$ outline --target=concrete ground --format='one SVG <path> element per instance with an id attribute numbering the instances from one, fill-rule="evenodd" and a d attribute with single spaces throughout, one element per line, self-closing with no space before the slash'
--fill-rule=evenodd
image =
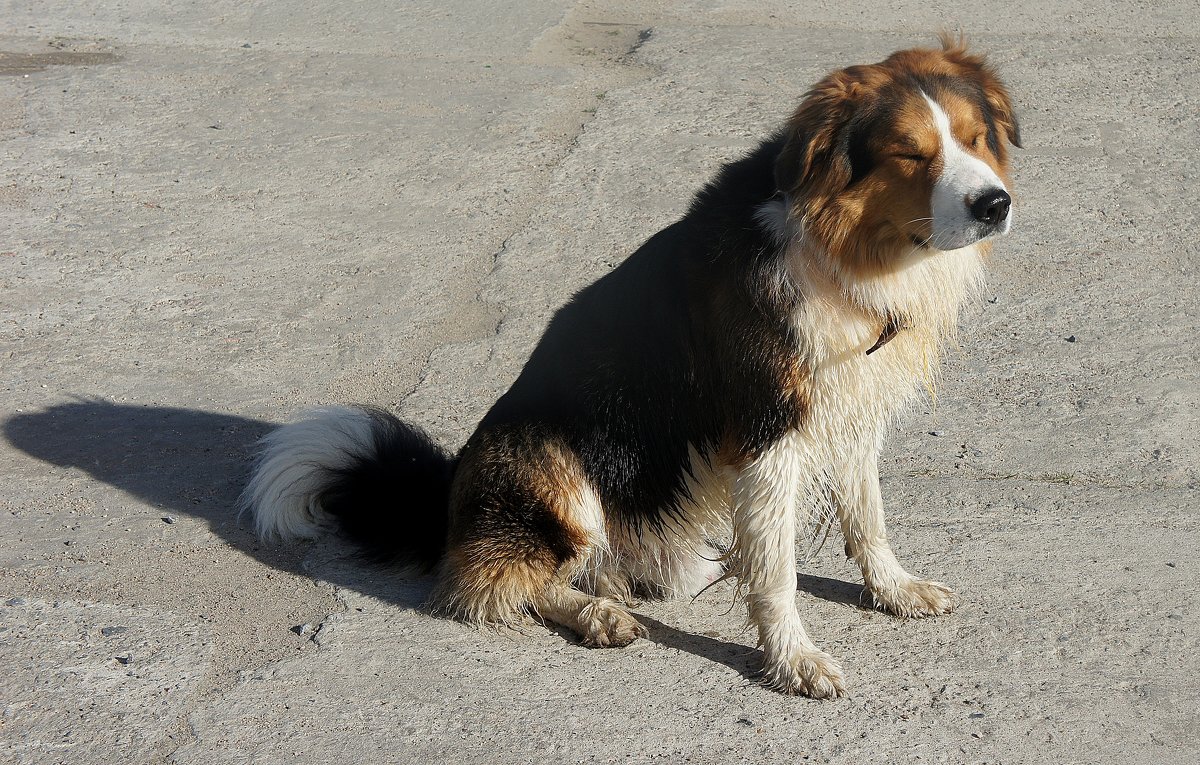
<path id="1" fill-rule="evenodd" d="M 0 0 L 0 652 L 0 761 L 17 763 L 472 762 L 1195 763 L 1200 757 L 1198 372 L 1197 223 L 1200 78 L 1194 1 L 947 3 L 644 2 L 541 0 L 417 3 L 287 1 L 183 3 Z M 948 618 L 906 622 L 861 608 L 859 577 L 833 540 L 801 567 L 798 598 L 813 637 L 846 665 L 851 696 L 833 703 L 783 697 L 756 686 L 754 641 L 730 589 L 714 589 L 693 603 L 647 603 L 637 609 L 651 636 L 623 650 L 589 651 L 538 625 L 492 634 L 428 616 L 420 606 L 429 582 L 362 565 L 338 541 L 279 548 L 259 545 L 232 511 L 255 439 L 309 404 L 358 401 L 390 406 L 456 447 L 516 373 L 553 309 L 678 215 L 713 169 L 757 142 L 824 71 L 933 41 L 938 28 L 961 29 L 1000 66 L 1020 106 L 1026 149 L 1016 152 L 1016 232 L 998 246 L 986 300 L 970 311 L 935 402 L 896 430 L 882 469 L 894 544 L 911 570 L 954 584 L 964 605 Z"/>

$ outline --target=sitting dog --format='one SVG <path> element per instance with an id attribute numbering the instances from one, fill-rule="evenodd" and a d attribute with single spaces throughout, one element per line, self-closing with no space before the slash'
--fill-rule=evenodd
<path id="1" fill-rule="evenodd" d="M 823 511 L 836 518 L 877 608 L 908 617 L 945 614 L 955 606 L 951 589 L 908 573 L 887 542 L 877 463 L 885 429 L 935 376 L 940 351 L 955 333 L 960 307 L 977 291 L 992 238 L 1008 232 L 1012 221 L 1008 145 L 1021 145 L 1009 94 L 983 59 L 946 37 L 940 49 L 901 50 L 880 63 L 838 70 L 817 83 L 778 133 L 724 169 L 696 196 L 684 218 L 653 236 L 620 266 L 577 294 L 557 312 L 516 381 L 487 414 L 455 459 L 419 430 L 378 409 L 337 407 L 319 410 L 271 434 L 243 498 L 264 538 L 312 537 L 333 523 L 377 554 L 437 567 L 433 609 L 475 623 L 508 623 L 529 613 L 574 630 L 588 647 L 623 646 L 647 633 L 624 606 L 636 596 L 693 595 L 721 577 L 736 576 L 764 652 L 764 683 L 784 692 L 828 699 L 845 693 L 841 668 L 806 635 L 796 605 L 796 534 Z"/>

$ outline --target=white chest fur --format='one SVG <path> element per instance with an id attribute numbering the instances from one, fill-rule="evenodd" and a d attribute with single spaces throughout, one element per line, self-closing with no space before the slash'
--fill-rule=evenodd
<path id="1" fill-rule="evenodd" d="M 809 241 L 788 214 L 788 200 L 779 198 L 765 203 L 756 212 L 756 221 L 786 250 L 787 274 L 800 291 L 803 300 L 793 316 L 800 357 L 812 375 L 809 409 L 801 429 L 809 470 L 818 472 L 845 453 L 863 446 L 878 448 L 887 424 L 911 402 L 922 385 L 932 388 L 936 381 L 940 353 L 944 345 L 954 341 L 960 308 L 976 295 L 982 281 L 984 243 L 946 252 L 914 247 L 891 271 L 870 276 L 844 273 L 825 251 Z M 886 316 L 901 318 L 906 328 L 870 356 L 865 353 L 879 337 Z"/>
<path id="2" fill-rule="evenodd" d="M 814 460 L 826 465 L 847 451 L 863 447 L 877 448 L 886 428 L 922 388 L 934 385 L 941 348 L 953 339 L 961 307 L 977 289 L 982 273 L 981 254 L 975 246 L 954 251 L 917 253 L 905 267 L 894 272 L 852 282 L 836 273 L 816 254 L 798 249 L 791 258 L 789 270 L 804 296 L 803 304 L 793 316 L 801 357 L 811 370 L 810 404 L 801 432 Z M 906 326 L 893 339 L 870 355 L 866 352 L 880 336 L 883 316 L 901 316 Z"/>

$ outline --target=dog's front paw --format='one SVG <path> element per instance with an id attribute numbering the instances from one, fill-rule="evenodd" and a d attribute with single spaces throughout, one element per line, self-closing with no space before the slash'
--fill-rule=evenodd
<path id="1" fill-rule="evenodd" d="M 901 617 L 917 618 L 947 614 L 953 611 L 957 604 L 957 598 L 950 588 L 940 582 L 912 579 L 903 584 L 888 588 L 870 589 L 874 605 L 878 609 Z"/>
<path id="2" fill-rule="evenodd" d="M 648 637 L 647 629 L 627 611 L 608 598 L 598 598 L 586 607 L 580 615 L 580 620 L 583 627 L 581 643 L 585 646 L 594 648 L 621 647 L 628 645 L 638 638 Z"/>
<path id="3" fill-rule="evenodd" d="M 846 692 L 841 668 L 831 656 L 815 648 L 798 651 L 789 657 L 774 661 L 768 656 L 762 675 L 762 682 L 767 688 L 791 695 L 802 695 L 817 699 L 829 699 L 844 696 Z"/>

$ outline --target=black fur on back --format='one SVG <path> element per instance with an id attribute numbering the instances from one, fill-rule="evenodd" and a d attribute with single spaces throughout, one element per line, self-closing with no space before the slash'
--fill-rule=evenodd
<path id="1" fill-rule="evenodd" d="M 319 499 L 322 509 L 337 518 L 342 531 L 370 557 L 380 562 L 403 561 L 431 569 L 443 555 L 446 542 L 449 496 L 455 461 L 420 428 L 403 422 L 384 410 L 370 407 L 359 407 L 371 417 L 373 445 L 364 454 L 355 456 L 347 468 L 330 471 L 327 485 Z"/>
<path id="2" fill-rule="evenodd" d="M 607 511 L 638 529 L 658 530 L 686 492 L 690 445 L 710 453 L 722 448 L 753 455 L 782 435 L 797 418 L 797 406 L 780 383 L 780 360 L 793 357 L 795 344 L 788 318 L 794 297 L 780 287 L 781 249 L 754 219 L 759 206 L 775 197 L 774 164 L 784 141 L 781 134 L 763 143 L 749 155 L 725 166 L 717 178 L 697 195 L 685 217 L 652 237 L 620 266 L 580 292 L 556 314 L 518 379 L 485 417 L 471 442 L 480 442 L 489 429 L 534 426 L 562 440 L 575 452 Z"/>

